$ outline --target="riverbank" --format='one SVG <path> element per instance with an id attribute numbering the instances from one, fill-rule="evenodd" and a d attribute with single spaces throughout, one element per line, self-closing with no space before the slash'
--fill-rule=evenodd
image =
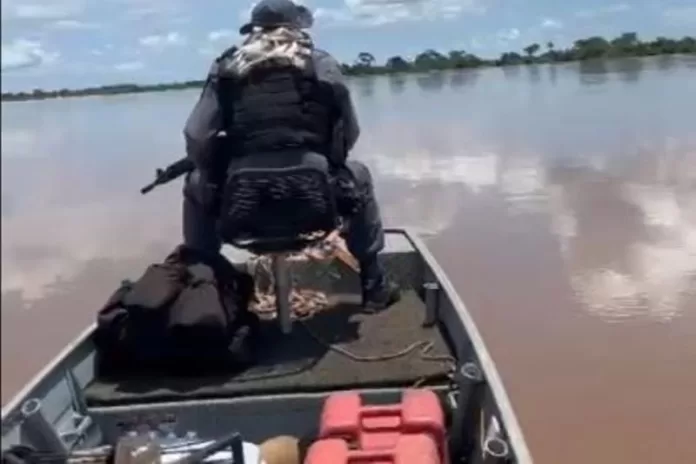
<path id="1" fill-rule="evenodd" d="M 543 46 L 537 43 L 530 44 L 519 53 L 515 51 L 503 53 L 498 59 L 483 59 L 459 49 L 443 54 L 431 48 L 417 55 L 411 60 L 398 56 L 389 57 L 383 65 L 378 65 L 374 56 L 368 52 L 359 53 L 354 64 L 341 64 L 342 70 L 348 76 L 408 74 L 416 74 L 437 71 L 458 70 L 489 67 L 523 66 L 537 64 L 554 64 L 583 61 L 604 60 L 633 57 L 644 57 L 665 55 L 696 54 L 696 37 L 684 37 L 680 39 L 671 39 L 660 37 L 652 41 L 643 42 L 638 39 L 637 34 L 630 32 L 610 40 L 597 36 L 575 41 L 572 47 L 565 49 L 556 49 L 553 42 L 548 42 Z M 70 89 L 50 90 L 36 89 L 31 92 L 2 93 L 2 101 L 22 101 L 91 96 L 101 96 L 157 92 L 195 88 L 200 88 L 205 84 L 203 79 L 190 81 L 145 85 L 131 83 L 110 85 L 81 89 Z"/>

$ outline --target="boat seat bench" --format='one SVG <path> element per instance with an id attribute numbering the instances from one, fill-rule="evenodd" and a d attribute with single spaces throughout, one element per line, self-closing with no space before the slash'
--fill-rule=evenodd
<path id="1" fill-rule="evenodd" d="M 412 289 L 404 293 L 401 301 L 386 310 L 375 313 L 367 313 L 357 304 L 339 303 L 301 323 L 289 334 L 281 334 L 274 322 L 269 320 L 269 329 L 261 332 L 269 338 L 259 355 L 259 362 L 250 369 L 236 375 L 188 378 L 160 377 L 137 377 L 118 379 L 97 379 L 86 387 L 84 394 L 89 407 L 102 407 L 184 400 L 195 400 L 255 395 L 314 392 L 359 388 L 402 387 L 414 385 L 417 381 L 422 385 L 440 385 L 448 382 L 449 363 L 425 358 L 451 353 L 437 326 L 421 327 L 426 313 L 423 302 Z M 422 344 L 404 356 L 371 362 L 359 362 L 328 348 L 324 343 L 317 342 L 313 334 L 356 355 L 373 357 L 398 352 L 417 342 L 433 344 L 424 359 Z"/>

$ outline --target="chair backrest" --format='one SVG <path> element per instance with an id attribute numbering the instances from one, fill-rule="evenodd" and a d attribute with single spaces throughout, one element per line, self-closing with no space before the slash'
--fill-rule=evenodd
<path id="1" fill-rule="evenodd" d="M 339 221 L 331 180 L 326 170 L 316 166 L 299 165 L 287 167 L 268 168 L 250 167 L 239 168 L 230 173 L 223 194 L 219 224 L 219 233 L 224 242 L 258 253 L 297 251 L 314 242 L 320 240 L 338 227 Z"/>

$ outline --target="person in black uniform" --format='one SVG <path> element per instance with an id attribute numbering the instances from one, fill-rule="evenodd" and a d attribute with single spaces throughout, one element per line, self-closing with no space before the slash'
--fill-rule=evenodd
<path id="1" fill-rule="evenodd" d="M 234 152 L 234 158 L 255 158 L 258 164 L 259 156 L 283 157 L 290 149 L 328 158 L 332 173 L 336 178 L 338 204 L 352 200 L 349 216 L 349 226 L 344 236 L 349 250 L 360 263 L 364 306 L 376 309 L 385 308 L 399 299 L 399 289 L 388 280 L 376 254 L 384 248 L 384 232 L 370 172 L 363 163 L 345 158 L 358 139 L 360 131 L 350 93 L 345 83 L 338 62 L 326 52 L 315 47 L 306 30 L 313 24 L 313 16 L 309 10 L 288 0 L 263 0 L 252 9 L 251 21 L 239 30 L 246 38 L 240 46 L 228 49 L 212 64 L 205 86 L 186 123 L 184 131 L 187 155 L 197 167 L 188 175 L 184 186 L 183 219 L 184 244 L 208 252 L 218 253 L 222 244 L 215 225 L 218 215 L 214 207 L 217 192 L 215 176 L 226 169 L 217 167 L 228 153 Z M 252 80 L 239 79 L 258 66 L 268 67 L 280 62 L 286 65 L 277 71 Z M 220 150 L 219 133 L 233 140 L 233 149 Z M 230 91 L 227 76 L 231 75 L 246 83 Z M 298 84 L 296 72 L 288 73 L 288 65 L 303 76 Z M 328 128 L 341 127 L 340 132 Z"/>

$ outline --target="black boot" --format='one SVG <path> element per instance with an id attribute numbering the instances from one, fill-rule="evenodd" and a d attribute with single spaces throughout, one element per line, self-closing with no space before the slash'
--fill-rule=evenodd
<path id="1" fill-rule="evenodd" d="M 388 279 L 381 264 L 376 258 L 367 262 L 361 264 L 362 303 L 364 308 L 375 310 L 380 310 L 385 309 L 399 301 L 401 296 L 399 287 Z"/>

